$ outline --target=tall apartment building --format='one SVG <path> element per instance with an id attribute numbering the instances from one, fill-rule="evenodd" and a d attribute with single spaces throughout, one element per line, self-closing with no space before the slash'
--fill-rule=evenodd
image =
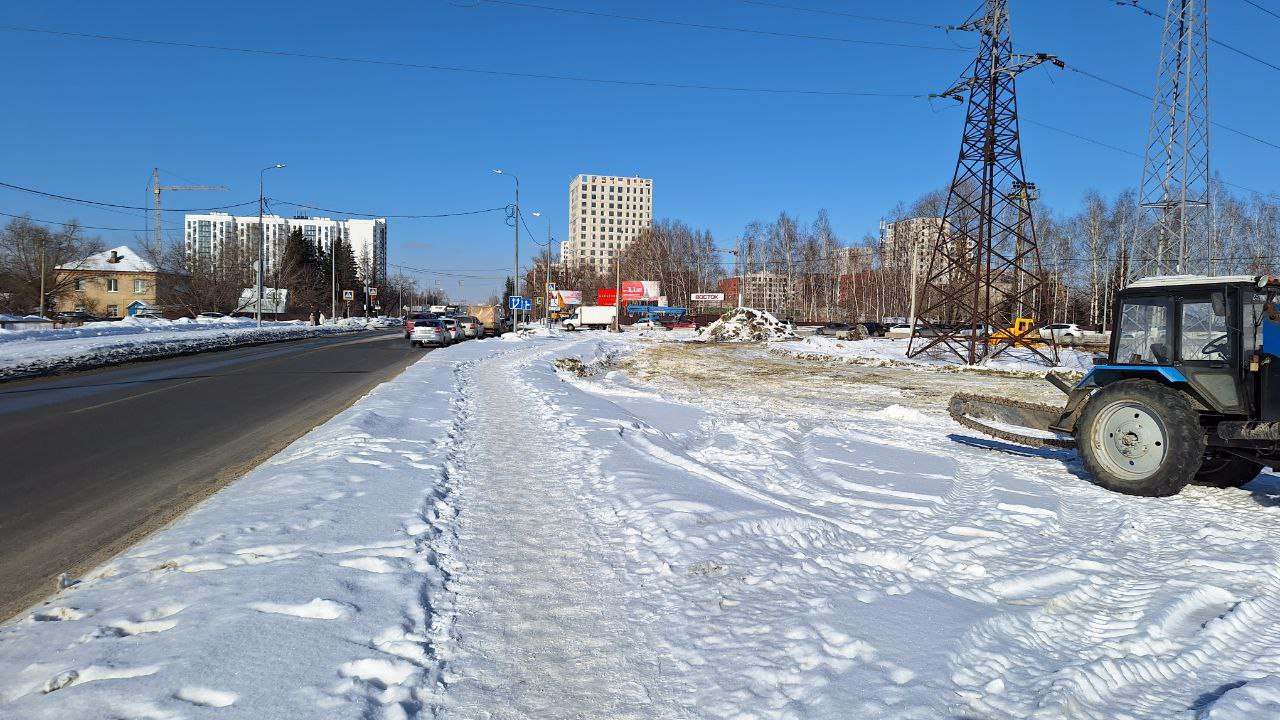
<path id="1" fill-rule="evenodd" d="M 269 275 L 278 267 L 288 236 L 298 228 L 308 240 L 327 252 L 335 239 L 349 243 L 355 256 L 361 279 L 381 281 L 387 277 L 387 227 L 386 218 L 342 220 L 319 217 L 301 217 L 287 218 L 276 215 L 264 215 L 261 226 L 265 245 L 265 271 Z M 234 216 L 224 213 L 190 214 L 185 216 L 185 251 L 189 261 L 197 259 L 204 263 L 221 262 L 233 249 L 238 251 L 238 260 L 247 264 L 257 258 L 260 220 L 257 216 Z"/>
<path id="2" fill-rule="evenodd" d="M 582 174 L 574 178 L 569 186 L 569 236 L 560 245 L 562 263 L 566 265 L 587 266 L 601 272 L 610 267 L 617 254 L 626 249 L 641 231 L 652 226 L 652 179 Z"/>
<path id="3" fill-rule="evenodd" d="M 919 217 L 881 224 L 881 263 L 883 268 L 903 270 L 909 273 L 914 265 L 918 277 L 923 279 L 928 272 L 928 267 L 940 229 L 943 225 L 943 219 L 938 217 Z"/>

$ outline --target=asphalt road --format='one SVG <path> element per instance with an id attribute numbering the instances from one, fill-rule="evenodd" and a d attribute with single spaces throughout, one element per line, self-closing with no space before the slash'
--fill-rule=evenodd
<path id="1" fill-rule="evenodd" d="M 63 376 L 0 384 L 0 620 L 10 617 L 54 591 L 57 576 L 65 571 L 74 578 L 155 530 L 329 418 L 422 356 L 425 350 L 410 348 L 399 331 L 302 340 L 135 364 Z"/>

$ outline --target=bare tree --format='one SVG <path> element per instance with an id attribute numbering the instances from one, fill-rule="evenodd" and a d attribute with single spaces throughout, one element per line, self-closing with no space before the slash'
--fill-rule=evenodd
<path id="1" fill-rule="evenodd" d="M 0 292 L 0 307 L 9 312 L 29 312 L 33 310 L 41 314 L 57 305 L 59 301 L 74 294 L 77 278 L 85 277 L 83 273 L 58 272 L 58 268 L 75 270 L 87 257 L 104 249 L 101 240 L 84 236 L 78 223 L 70 221 L 57 232 L 24 217 L 11 220 L 0 232 Z M 44 298 L 39 297 L 43 278 Z"/>

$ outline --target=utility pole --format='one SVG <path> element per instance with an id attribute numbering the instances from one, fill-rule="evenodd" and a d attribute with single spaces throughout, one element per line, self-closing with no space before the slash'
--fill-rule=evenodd
<path id="1" fill-rule="evenodd" d="M 46 275 L 45 267 L 46 259 L 46 241 L 42 235 L 40 247 L 40 283 L 39 306 L 39 315 L 42 320 L 46 315 L 45 274 Z"/>
<path id="2" fill-rule="evenodd" d="M 743 276 L 743 266 L 741 252 L 741 236 L 735 237 L 736 248 L 734 252 L 735 256 L 735 269 L 737 276 L 737 307 L 740 308 L 744 307 L 744 295 L 745 279 Z"/>
<path id="3" fill-rule="evenodd" d="M 516 184 L 515 191 L 515 202 L 510 217 L 514 230 L 514 253 L 513 276 L 513 295 L 519 297 L 520 293 L 519 260 L 519 237 L 520 215 L 519 186 L 519 180 L 517 176 L 497 168 L 493 173 L 501 175 L 506 175 L 513 178 Z M 514 331 L 518 324 L 519 310 L 512 310 L 512 330 Z"/>
<path id="4" fill-rule="evenodd" d="M 615 315 L 613 328 L 613 332 L 621 332 L 620 327 L 620 319 L 622 303 L 620 273 L 620 269 L 622 258 L 621 254 L 615 255 Z"/>
<path id="5" fill-rule="evenodd" d="M 162 225 L 163 214 L 161 195 L 163 191 L 227 191 L 228 187 L 220 186 L 161 186 L 158 166 L 153 171 L 151 186 L 154 198 L 154 233 L 155 251 L 159 252 L 163 242 Z"/>

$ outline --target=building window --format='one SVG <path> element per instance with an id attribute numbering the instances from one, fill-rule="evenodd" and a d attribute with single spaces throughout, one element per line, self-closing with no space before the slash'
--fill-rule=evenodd
<path id="1" fill-rule="evenodd" d="M 118 292 L 118 279 L 112 278 L 106 279 L 106 292 Z"/>
<path id="2" fill-rule="evenodd" d="M 87 280 L 83 278 L 79 278 L 75 280 L 75 291 L 85 291 L 87 288 Z"/>
<path id="3" fill-rule="evenodd" d="M 133 285 L 135 294 L 142 294 L 147 292 L 147 280 L 135 279 Z"/>
<path id="4" fill-rule="evenodd" d="M 107 305 L 107 317 L 119 317 L 119 306 L 115 304 Z"/>

